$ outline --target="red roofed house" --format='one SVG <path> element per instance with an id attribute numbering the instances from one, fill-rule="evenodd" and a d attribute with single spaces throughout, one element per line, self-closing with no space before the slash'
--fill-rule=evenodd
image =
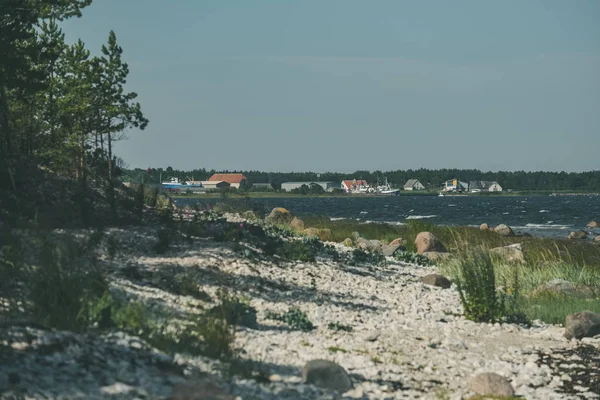
<path id="1" fill-rule="evenodd" d="M 233 188 L 244 188 L 247 184 L 247 178 L 243 174 L 239 173 L 223 173 L 221 174 L 215 174 L 209 178 L 209 182 L 216 182 L 221 181 L 229 183 Z"/>
<path id="2" fill-rule="evenodd" d="M 368 186 L 367 181 L 363 180 L 343 180 L 341 186 L 342 190 L 346 191 L 347 193 L 354 192 L 358 192 L 361 187 L 366 187 Z"/>

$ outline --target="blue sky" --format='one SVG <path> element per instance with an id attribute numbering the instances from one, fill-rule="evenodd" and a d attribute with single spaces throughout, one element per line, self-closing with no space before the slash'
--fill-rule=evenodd
<path id="1" fill-rule="evenodd" d="M 600 168 L 600 1 L 475 0 L 437 1 L 274 0 L 95 0 L 80 19 L 67 21 L 63 27 L 69 41 L 80 38 L 96 53 L 112 28 L 116 33 L 130 67 L 129 90 L 136 91 L 150 124 L 145 131 L 128 131 L 128 139 L 116 144 L 117 153 L 132 167 L 210 168 L 279 171 L 323 171 L 386 170 L 416 168 L 476 168 L 484 170 L 533 170 L 580 171 Z"/>

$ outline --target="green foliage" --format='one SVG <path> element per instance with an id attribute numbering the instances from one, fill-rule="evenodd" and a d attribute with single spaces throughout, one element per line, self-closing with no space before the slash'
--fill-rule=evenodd
<path id="1" fill-rule="evenodd" d="M 314 326 L 306 314 L 296 307 L 293 307 L 283 314 L 267 311 L 265 317 L 265 318 L 280 321 L 285 323 L 291 327 L 292 329 L 304 331 L 310 331 L 314 329 Z"/>
<path id="2" fill-rule="evenodd" d="M 44 241 L 39 255 L 38 266 L 31 272 L 27 278 L 29 305 L 34 316 L 41 324 L 52 328 L 72 330 L 83 330 L 88 325 L 90 308 L 107 291 L 107 283 L 104 277 L 94 266 L 85 260 L 78 245 L 69 237 L 62 237 L 58 239 L 47 237 Z"/>
<path id="3" fill-rule="evenodd" d="M 352 263 L 357 264 L 385 265 L 386 261 L 386 257 L 381 253 L 376 251 L 371 252 L 360 249 L 354 249 L 352 252 Z"/>
<path id="4" fill-rule="evenodd" d="M 514 269 L 512 287 L 505 282 L 502 290 L 498 292 L 493 260 L 486 251 L 471 251 L 462 255 L 456 263 L 456 268 L 454 276 L 466 317 L 477 322 L 494 322 L 498 321 L 517 322 L 527 322 L 521 310 L 520 298 L 517 269 Z"/>
<path id="5" fill-rule="evenodd" d="M 217 295 L 221 303 L 208 311 L 207 315 L 223 318 L 228 324 L 244 326 L 251 328 L 255 328 L 257 326 L 256 313 L 256 309 L 250 305 L 247 299 L 244 300 L 229 294 L 227 290 L 219 290 Z"/>
<path id="6" fill-rule="evenodd" d="M 343 331 L 350 332 L 352 331 L 352 327 L 348 325 L 345 325 L 339 322 L 328 323 L 328 329 L 336 331 Z"/>
<path id="7" fill-rule="evenodd" d="M 157 241 L 154 246 L 155 252 L 159 254 L 163 254 L 167 252 L 172 242 L 172 232 L 168 229 L 162 228 L 157 231 Z"/>
<path id="8" fill-rule="evenodd" d="M 277 254 L 284 258 L 288 260 L 307 262 L 315 262 L 316 249 L 308 243 L 302 241 L 292 240 L 289 241 L 283 241 L 280 246 L 277 250 Z"/>
<path id="9" fill-rule="evenodd" d="M 198 300 L 207 301 L 211 301 L 211 297 L 204 291 L 200 289 L 198 282 L 198 278 L 194 275 L 190 273 L 172 273 L 168 272 L 163 275 L 162 280 L 164 289 L 174 294 L 185 296 L 190 296 Z"/>
<path id="10" fill-rule="evenodd" d="M 430 260 L 425 256 L 421 254 L 414 252 L 401 251 L 397 251 L 394 255 L 395 258 L 400 261 L 416 264 L 422 266 L 427 266 L 431 264 Z"/>

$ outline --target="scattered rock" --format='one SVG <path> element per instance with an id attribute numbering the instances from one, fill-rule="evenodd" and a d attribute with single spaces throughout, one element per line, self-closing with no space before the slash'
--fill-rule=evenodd
<path id="1" fill-rule="evenodd" d="M 401 251 L 406 251 L 406 247 L 402 245 L 399 244 L 395 245 L 390 244 L 388 245 L 383 245 L 382 248 L 382 252 L 384 256 L 393 256 L 396 252 Z"/>
<path id="2" fill-rule="evenodd" d="M 564 336 L 568 339 L 573 339 L 571 338 L 580 339 L 586 337 L 593 337 L 596 335 L 600 334 L 600 314 L 586 310 L 578 313 L 567 315 L 566 320 Z"/>
<path id="3" fill-rule="evenodd" d="M 373 342 L 377 340 L 379 338 L 380 334 L 379 332 L 375 332 L 375 333 L 370 334 L 367 336 L 365 338 L 366 341 Z"/>
<path id="4" fill-rule="evenodd" d="M 570 233 L 568 237 L 568 239 L 573 240 L 583 239 L 587 238 L 588 233 L 582 230 L 578 230 L 580 231 L 575 231 Z"/>
<path id="5" fill-rule="evenodd" d="M 353 239 L 348 238 L 344 239 L 341 243 L 345 246 L 348 247 L 352 247 L 353 245 L 353 241 L 351 240 Z"/>
<path id="6" fill-rule="evenodd" d="M 522 246 L 520 243 L 516 243 L 507 246 L 494 248 L 490 249 L 490 253 L 501 257 L 508 262 L 513 263 L 524 263 L 524 254 L 522 250 Z"/>
<path id="7" fill-rule="evenodd" d="M 444 289 L 447 289 L 451 287 L 451 282 L 449 279 L 442 275 L 438 274 L 430 274 L 421 278 L 422 282 L 427 285 L 440 287 Z"/>
<path id="8" fill-rule="evenodd" d="M 273 224 L 289 224 L 294 217 L 292 213 L 288 210 L 282 207 L 275 207 L 267 217 L 266 221 Z"/>
<path id="9" fill-rule="evenodd" d="M 229 394 L 213 382 L 205 381 L 199 381 L 201 382 L 196 382 L 181 384 L 174 386 L 172 395 L 170 400 L 234 400 L 235 396 Z"/>
<path id="10" fill-rule="evenodd" d="M 355 241 L 357 247 L 360 249 L 371 251 L 380 251 L 382 248 L 382 243 L 376 240 L 370 240 L 360 237 L 358 237 Z"/>
<path id="11" fill-rule="evenodd" d="M 484 223 L 480 225 L 480 230 L 490 230 L 489 225 L 486 223 Z"/>
<path id="12" fill-rule="evenodd" d="M 350 377 L 347 373 L 344 368 L 333 362 L 326 360 L 317 359 L 308 362 L 303 369 L 303 378 L 306 383 L 312 384 L 318 387 L 345 392 L 351 389 L 353 385 Z"/>
<path id="13" fill-rule="evenodd" d="M 596 235 L 598 236 L 595 236 L 594 241 L 596 241 L 600 242 L 600 235 Z"/>
<path id="14" fill-rule="evenodd" d="M 432 252 L 426 252 L 422 254 L 425 256 L 431 261 L 435 263 L 439 262 L 443 262 L 448 260 L 452 257 L 450 253 L 440 252 L 430 251 Z"/>
<path id="15" fill-rule="evenodd" d="M 446 252 L 446 249 L 442 243 L 430 232 L 421 232 L 416 236 L 415 242 L 417 253 L 422 254 L 426 252 Z"/>
<path id="16" fill-rule="evenodd" d="M 351 234 L 351 239 L 352 237 L 353 241 L 357 241 L 358 239 L 359 237 L 360 239 L 360 234 L 356 231 Z"/>
<path id="17" fill-rule="evenodd" d="M 591 222 L 587 224 L 587 228 L 592 229 L 592 228 L 596 228 L 600 227 L 600 225 L 597 221 L 593 220 Z"/>
<path id="18" fill-rule="evenodd" d="M 256 214 L 253 211 L 249 210 L 247 211 L 245 211 L 242 215 L 245 219 L 250 220 L 256 220 L 257 218 Z"/>
<path id="19" fill-rule="evenodd" d="M 299 218 L 298 217 L 295 217 L 291 220 L 290 224 L 290 228 L 295 231 L 300 232 L 304 230 L 305 228 L 304 222 Z"/>
<path id="20" fill-rule="evenodd" d="M 401 238 L 397 238 L 392 241 L 391 241 L 389 245 L 394 245 L 406 246 L 407 243 L 406 240 L 405 240 Z"/>
<path id="21" fill-rule="evenodd" d="M 503 236 L 514 236 L 514 233 L 512 229 L 508 226 L 504 224 L 500 224 L 494 228 L 494 232 L 495 232 Z"/>
<path id="22" fill-rule="evenodd" d="M 561 279 L 554 279 L 538 287 L 531 293 L 530 297 L 540 297 L 546 295 L 559 295 L 567 297 L 584 298 L 596 298 L 596 293 L 592 287 L 584 285 L 577 285 L 569 281 Z"/>
<path id="23" fill-rule="evenodd" d="M 480 395 L 505 396 L 514 396 L 514 390 L 508 380 L 502 376 L 494 373 L 480 373 L 469 380 L 469 389 Z"/>

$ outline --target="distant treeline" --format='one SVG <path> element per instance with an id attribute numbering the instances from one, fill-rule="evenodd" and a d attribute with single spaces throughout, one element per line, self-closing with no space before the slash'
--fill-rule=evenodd
<path id="1" fill-rule="evenodd" d="M 381 183 L 386 177 L 392 186 L 401 187 L 410 179 L 417 179 L 429 189 L 437 190 L 445 180 L 456 178 L 465 182 L 478 180 L 487 181 L 497 181 L 504 189 L 521 190 L 578 191 L 600 191 L 600 170 L 596 171 L 577 173 L 555 172 L 527 172 L 523 171 L 507 172 L 483 172 L 478 170 L 444 169 L 433 170 L 427 169 L 387 171 L 357 171 L 353 173 L 339 173 L 327 172 L 318 174 L 313 172 L 290 172 L 232 171 L 220 171 L 201 169 L 189 171 L 176 170 L 170 167 L 164 168 L 152 168 L 145 170 L 138 168 L 124 171 L 124 180 L 133 182 L 159 183 L 160 179 L 164 180 L 174 177 L 184 180 L 192 179 L 199 181 L 206 180 L 215 173 L 243 173 L 248 179 L 250 183 L 269 183 L 278 190 L 283 182 L 316 181 L 331 181 L 340 182 L 346 179 L 363 179 L 370 183 L 376 183 L 379 177 Z"/>

